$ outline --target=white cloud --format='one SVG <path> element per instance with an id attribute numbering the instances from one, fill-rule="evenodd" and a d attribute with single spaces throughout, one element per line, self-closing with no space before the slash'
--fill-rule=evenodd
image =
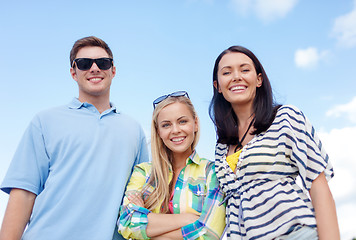
<path id="1" fill-rule="evenodd" d="M 259 18 L 265 22 L 270 22 L 279 18 L 285 17 L 293 8 L 296 4 L 298 0 L 230 0 L 237 12 L 243 16 L 247 16 L 252 12 Z"/>
<path id="2" fill-rule="evenodd" d="M 356 45 L 356 1 L 354 1 L 354 9 L 350 12 L 346 14 L 335 19 L 333 28 L 332 33 L 332 35 L 336 37 L 338 39 L 338 43 L 343 46 L 348 47 L 355 47 Z"/>
<path id="3" fill-rule="evenodd" d="M 343 116 L 353 123 L 356 123 L 356 97 L 354 97 L 351 101 L 351 102 L 344 104 L 334 106 L 334 107 L 327 111 L 326 115 L 330 117 L 339 117 Z"/>
<path id="4" fill-rule="evenodd" d="M 250 12 L 253 5 L 253 0 L 231 0 L 231 2 L 236 12 L 237 11 L 240 15 L 244 16 L 247 16 Z"/>
<path id="5" fill-rule="evenodd" d="M 356 206 L 355 204 L 344 204 L 337 209 L 338 219 L 339 226 L 341 231 L 341 239 L 348 240 L 354 239 L 356 235 L 354 226 L 355 222 Z"/>
<path id="6" fill-rule="evenodd" d="M 276 19 L 285 17 L 293 8 L 296 4 L 298 0 L 256 0 L 256 12 L 259 18 L 266 21 L 271 21 Z"/>
<path id="7" fill-rule="evenodd" d="M 329 132 L 319 132 L 318 134 L 322 141 L 325 148 L 329 155 L 331 163 L 334 166 L 335 176 L 329 183 L 329 185 L 335 200 L 337 211 L 340 230 L 342 234 L 342 239 L 350 239 L 356 236 L 356 230 L 354 227 L 354 218 L 356 214 L 356 203 L 355 199 L 356 195 L 356 178 L 355 174 L 356 168 L 356 156 L 354 152 L 354 137 L 356 133 L 356 127 L 350 127 L 352 128 L 334 129 Z"/>
<path id="8" fill-rule="evenodd" d="M 314 47 L 308 47 L 310 48 L 302 49 L 298 49 L 295 53 L 295 63 L 297 67 L 306 69 L 310 69 L 314 68 L 318 65 L 319 61 L 325 58 L 329 54 L 328 51 L 318 51 L 318 49 Z"/>

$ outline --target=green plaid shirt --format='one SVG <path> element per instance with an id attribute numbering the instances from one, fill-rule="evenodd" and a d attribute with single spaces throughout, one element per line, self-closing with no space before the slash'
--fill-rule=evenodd
<path id="1" fill-rule="evenodd" d="M 200 157 L 194 152 L 186 161 L 186 166 L 182 169 L 176 183 L 173 199 L 173 208 L 175 214 L 188 212 L 200 215 L 200 218 L 195 222 L 181 228 L 184 239 L 219 239 L 223 232 L 225 225 L 225 205 L 218 206 L 224 197 L 215 174 L 215 166 L 213 162 Z M 147 216 L 149 212 L 147 209 L 140 207 L 129 202 L 127 195 L 134 192 L 140 192 L 147 182 L 151 172 L 151 163 L 143 163 L 136 166 L 132 175 L 125 194 L 124 203 L 121 207 L 120 216 L 118 223 L 119 232 L 126 238 L 139 239 L 149 239 L 146 234 L 146 229 L 148 221 Z M 152 191 L 153 186 L 143 193 L 144 200 Z M 155 213 L 160 213 L 161 204 L 151 212 Z M 172 173 L 170 173 L 170 179 L 172 179 Z"/>

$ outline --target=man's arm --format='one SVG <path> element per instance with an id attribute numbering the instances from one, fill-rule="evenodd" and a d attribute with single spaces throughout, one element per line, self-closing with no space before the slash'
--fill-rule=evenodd
<path id="1" fill-rule="evenodd" d="M 30 218 L 36 196 L 34 193 L 25 190 L 19 189 L 12 189 L 9 198 L 2 225 L 0 232 L 0 240 L 20 240 L 23 234 L 23 232 Z"/>

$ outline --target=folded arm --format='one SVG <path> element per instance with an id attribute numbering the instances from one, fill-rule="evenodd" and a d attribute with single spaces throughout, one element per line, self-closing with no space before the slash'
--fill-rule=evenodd
<path id="1" fill-rule="evenodd" d="M 175 236 L 180 236 L 182 240 L 183 238 L 180 228 L 195 222 L 195 221 L 199 219 L 199 216 L 192 213 L 170 214 L 165 214 L 149 213 L 148 216 L 148 223 L 146 231 L 147 232 L 147 236 L 152 238 L 155 237 L 160 236 L 160 235 L 169 233 L 175 230 L 179 230 L 178 234 L 172 235 L 172 233 L 168 235 Z"/>
<path id="2" fill-rule="evenodd" d="M 148 221 L 147 228 L 146 227 L 147 236 L 151 238 L 159 236 L 163 234 L 165 235 L 160 237 L 170 238 L 171 236 L 173 239 L 178 238 L 183 238 L 181 233 L 180 228 L 184 226 L 192 223 L 199 219 L 199 216 L 192 213 L 170 214 L 152 213 L 147 214 Z M 132 203 L 140 207 L 144 208 L 144 202 L 140 194 L 137 193 L 128 195 L 128 200 Z M 180 231 L 173 231 L 178 230 Z"/>

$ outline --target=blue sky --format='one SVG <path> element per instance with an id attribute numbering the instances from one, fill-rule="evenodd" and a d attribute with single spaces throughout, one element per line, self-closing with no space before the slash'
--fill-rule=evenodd
<path id="1" fill-rule="evenodd" d="M 169 1 L 158 0 L 106 1 L 81 0 L 75 1 L 0 1 L 0 27 L 1 31 L 0 46 L 0 67 L 2 78 L 0 92 L 0 100 L 3 113 L 0 119 L 0 181 L 2 181 L 20 138 L 31 119 L 38 111 L 69 102 L 78 92 L 76 84 L 69 74 L 69 51 L 76 40 L 85 36 L 94 35 L 104 39 L 112 49 L 118 72 L 112 84 L 111 99 L 120 110 L 130 115 L 140 122 L 149 138 L 153 98 L 178 90 L 187 90 L 199 114 L 202 132 L 198 150 L 200 155 L 212 159 L 214 155 L 215 136 L 214 127 L 208 115 L 208 108 L 212 93 L 212 70 L 215 59 L 221 51 L 232 45 L 242 45 L 253 51 L 263 64 L 272 85 L 276 100 L 283 104 L 293 104 L 302 110 L 311 121 L 318 132 L 330 156 L 336 175 L 330 184 L 336 202 L 342 239 L 356 238 L 356 231 L 353 225 L 356 212 L 356 176 L 356 158 L 353 152 L 354 141 L 352 136 L 356 134 L 356 77 L 354 72 L 356 51 L 356 0 L 342 0 L 338 1 L 324 0 L 309 1 L 305 0 L 191 0 Z M 0 222 L 4 213 L 8 195 L 0 192 Z"/>

